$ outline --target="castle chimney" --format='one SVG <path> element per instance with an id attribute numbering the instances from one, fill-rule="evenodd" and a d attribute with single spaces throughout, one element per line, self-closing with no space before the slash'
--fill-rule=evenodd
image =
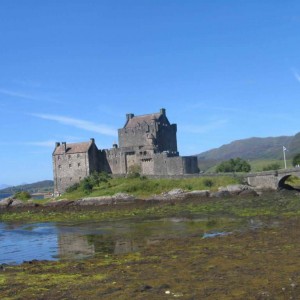
<path id="1" fill-rule="evenodd" d="M 127 113 L 129 114 L 126 114 L 126 117 L 127 121 L 133 118 L 134 116 L 135 115 L 131 113 Z"/>
<path id="2" fill-rule="evenodd" d="M 166 115 L 166 109 L 162 108 L 160 110 L 160 114 L 165 115 Z"/>
<path id="3" fill-rule="evenodd" d="M 66 142 L 62 142 L 62 144 L 63 152 L 66 153 Z"/>
<path id="4" fill-rule="evenodd" d="M 60 146 L 60 142 L 56 142 L 55 144 L 55 148 L 59 147 Z"/>
<path id="5" fill-rule="evenodd" d="M 95 143 L 95 139 L 94 138 L 90 138 L 91 143 L 94 144 Z"/>

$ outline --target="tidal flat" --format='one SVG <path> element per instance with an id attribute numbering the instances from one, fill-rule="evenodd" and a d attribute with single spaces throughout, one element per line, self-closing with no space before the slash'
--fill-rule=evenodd
<path id="1" fill-rule="evenodd" d="M 21 222 L 60 221 L 84 222 L 88 220 L 101 221 L 108 220 L 112 221 L 125 219 L 134 222 L 143 219 L 161 219 L 162 217 L 207 218 L 206 222 L 184 236 L 171 235 L 163 238 L 157 243 L 149 243 L 136 251 L 122 254 L 98 253 L 93 257 L 77 260 L 39 261 L 33 260 L 16 266 L 2 265 L 0 271 L 0 291 L 1 299 L 171 299 L 175 298 L 188 299 L 298 299 L 300 294 L 300 195 L 294 192 L 263 193 L 260 197 L 232 197 L 220 199 L 207 199 L 150 204 L 143 203 L 110 207 L 57 210 L 46 210 L 41 208 L 24 211 L 2 211 L 0 215 L 1 222 L 23 221 Z M 251 223 L 254 226 L 244 226 Z"/>

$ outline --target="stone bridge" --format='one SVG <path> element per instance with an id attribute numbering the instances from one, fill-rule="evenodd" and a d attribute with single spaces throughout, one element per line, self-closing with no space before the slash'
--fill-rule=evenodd
<path id="1" fill-rule="evenodd" d="M 300 169 L 299 167 L 297 168 L 287 169 L 283 169 L 275 171 L 270 171 L 255 173 L 250 173 L 246 175 L 245 176 L 245 180 L 246 178 L 248 184 L 254 187 L 257 187 L 267 189 L 275 189 L 288 188 L 291 186 L 286 185 L 285 182 L 288 177 L 293 176 L 291 175 L 296 176 L 300 178 Z"/>

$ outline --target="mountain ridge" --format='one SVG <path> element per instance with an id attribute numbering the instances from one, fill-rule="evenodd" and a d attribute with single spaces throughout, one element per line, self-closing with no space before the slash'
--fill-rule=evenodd
<path id="1" fill-rule="evenodd" d="M 291 158 L 296 154 L 300 152 L 300 132 L 292 136 L 288 136 L 268 137 L 264 138 L 260 137 L 254 137 L 232 141 L 232 142 L 223 145 L 218 148 L 216 148 L 197 154 L 200 169 L 206 169 L 223 161 L 238 157 L 247 160 L 278 160 L 283 158 L 283 146 L 287 148 L 286 155 L 287 159 Z"/>

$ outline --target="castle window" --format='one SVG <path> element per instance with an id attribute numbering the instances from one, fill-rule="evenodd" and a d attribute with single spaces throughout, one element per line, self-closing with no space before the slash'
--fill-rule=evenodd
<path id="1" fill-rule="evenodd" d="M 61 165 L 58 165 L 58 168 L 61 169 Z"/>
<path id="2" fill-rule="evenodd" d="M 82 164 L 78 163 L 78 167 L 82 166 L 80 165 Z"/>
<path id="3" fill-rule="evenodd" d="M 57 160 L 60 160 L 62 158 L 59 156 L 58 155 Z"/>
<path id="4" fill-rule="evenodd" d="M 68 155 L 68 159 L 71 159 L 71 155 Z"/>
<path id="5" fill-rule="evenodd" d="M 69 164 L 69 168 L 73 167 L 72 166 L 72 164 Z"/>
<path id="6" fill-rule="evenodd" d="M 81 157 L 80 156 L 80 154 L 77 154 L 77 158 Z"/>
<path id="7" fill-rule="evenodd" d="M 70 181 L 72 181 L 72 177 L 70 177 Z"/>

